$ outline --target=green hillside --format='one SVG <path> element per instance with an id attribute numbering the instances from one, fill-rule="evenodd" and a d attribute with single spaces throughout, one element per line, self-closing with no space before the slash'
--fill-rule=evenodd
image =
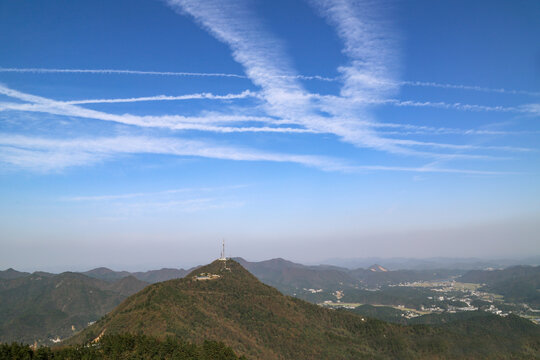
<path id="1" fill-rule="evenodd" d="M 1 271 L 0 272 L 0 279 L 4 279 L 8 280 L 15 279 L 29 275 L 29 273 L 24 272 L 20 272 L 11 268 L 9 268 L 9 269 Z"/>
<path id="2" fill-rule="evenodd" d="M 196 270 L 183 279 L 177 279 L 151 285 L 127 299 L 103 319 L 71 338 L 68 342 L 72 344 L 89 342 L 104 334 L 140 333 L 161 338 L 171 336 L 201 344 L 206 339 L 222 341 L 236 352 L 253 359 L 358 359 L 477 358 L 533 358 L 540 353 L 540 328 L 528 321 L 512 316 L 505 318 L 490 316 L 475 322 L 455 322 L 452 328 L 425 326 L 402 326 L 362 317 L 346 311 L 326 309 L 282 294 L 275 289 L 262 283 L 235 261 L 227 261 L 228 270 L 224 268 L 223 262 L 217 261 Z M 506 336 L 510 330 L 512 336 Z"/>
<path id="3" fill-rule="evenodd" d="M 257 262 L 249 262 L 241 258 L 234 259 L 265 284 L 275 287 L 283 293 L 291 295 L 300 289 L 307 288 L 312 288 L 316 289 L 321 288 L 332 290 L 344 287 L 353 287 L 358 285 L 359 281 L 348 274 L 347 269 L 325 266 L 308 266 L 288 261 L 280 258 Z"/>
<path id="4" fill-rule="evenodd" d="M 240 360 L 245 359 L 236 355 L 231 348 L 220 342 L 206 341 L 199 345 L 171 338 L 161 341 L 155 338 L 139 335 L 122 334 L 124 335 L 106 335 L 101 338 L 99 343 L 92 346 L 70 346 L 57 348 L 41 347 L 33 350 L 29 345 L 22 345 L 17 343 L 7 344 L 0 344 L 0 359 L 21 360 L 37 359 L 42 360 L 113 360 L 126 359 L 185 360 Z"/>
<path id="5" fill-rule="evenodd" d="M 432 313 L 410 318 L 405 317 L 406 312 L 392 307 L 384 306 L 375 306 L 365 304 L 352 309 L 348 309 L 346 310 L 356 314 L 381 320 L 387 322 L 408 325 L 416 325 L 420 324 L 431 325 L 441 325 L 468 320 L 473 320 L 480 323 L 484 322 L 489 318 L 499 319 L 498 317 L 483 311 L 467 311 L 452 313 L 445 312 L 443 313 Z"/>
<path id="6" fill-rule="evenodd" d="M 87 277 L 81 274 L 67 272 L 57 275 L 38 273 L 9 280 L 0 280 L 0 342 L 9 342 L 13 341 L 29 343 L 52 344 L 51 339 L 66 338 L 85 327 L 91 322 L 95 321 L 110 311 L 128 296 L 144 288 L 147 284 L 132 277 L 128 277 L 112 283 Z"/>
<path id="7" fill-rule="evenodd" d="M 459 281 L 480 283 L 486 285 L 481 289 L 503 295 L 507 301 L 516 302 L 523 302 L 531 305 L 534 307 L 540 307 L 540 266 L 516 266 L 498 270 L 476 270 L 470 271 L 460 277 Z"/>
<path id="8" fill-rule="evenodd" d="M 357 307 L 353 309 L 348 309 L 348 311 L 367 317 L 381 320 L 386 322 L 402 324 L 407 324 L 407 319 L 403 316 L 406 312 L 387 306 L 375 306 L 367 304 L 357 306 Z"/>

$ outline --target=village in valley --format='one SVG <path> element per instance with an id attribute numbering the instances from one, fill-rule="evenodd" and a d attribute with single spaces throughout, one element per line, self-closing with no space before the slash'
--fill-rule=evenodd
<path id="1" fill-rule="evenodd" d="M 319 302 L 319 305 L 330 308 L 355 309 L 365 304 L 380 307 L 390 307 L 400 311 L 403 318 L 410 319 L 429 314 L 439 314 L 446 313 L 453 314 L 462 312 L 483 311 L 504 317 L 513 314 L 526 318 L 540 325 L 540 310 L 534 309 L 526 303 L 518 303 L 506 302 L 501 295 L 479 290 L 482 284 L 464 283 L 453 280 L 447 281 L 418 281 L 387 285 L 383 287 L 364 289 L 373 292 L 386 292 L 392 288 L 407 288 L 413 291 L 413 295 L 409 297 L 408 301 L 401 303 L 395 301 L 395 297 L 389 297 L 381 296 L 381 303 L 344 301 L 344 299 L 354 298 L 355 289 L 352 290 L 353 296 L 346 297 L 347 289 L 336 290 L 328 294 L 329 299 Z M 325 294 L 325 289 L 302 289 L 309 294 Z M 415 295 L 414 290 L 418 290 Z"/>

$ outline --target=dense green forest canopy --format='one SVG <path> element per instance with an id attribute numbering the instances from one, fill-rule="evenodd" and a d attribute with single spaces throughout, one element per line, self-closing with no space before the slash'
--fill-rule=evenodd
<path id="1" fill-rule="evenodd" d="M 483 290 L 489 291 L 503 295 L 507 301 L 519 302 L 523 302 L 535 307 L 540 306 L 540 266 L 515 266 L 504 269 L 496 270 L 477 270 L 468 272 L 461 277 L 459 281 L 484 284 Z"/>
<path id="2" fill-rule="evenodd" d="M 170 337 L 161 340 L 143 335 L 119 334 L 115 335 L 104 335 L 98 343 L 84 346 L 66 346 L 58 348 L 41 347 L 35 350 L 29 346 L 17 343 L 7 344 L 0 344 L 0 360 L 30 360 L 34 359 L 45 360 L 104 360 L 135 359 L 144 360 L 148 359 L 163 360 L 238 360 L 246 358 L 237 356 L 232 349 L 221 342 L 205 341 L 199 345 Z"/>

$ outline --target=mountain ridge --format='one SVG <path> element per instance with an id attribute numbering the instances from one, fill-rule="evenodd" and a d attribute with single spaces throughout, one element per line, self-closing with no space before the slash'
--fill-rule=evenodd
<path id="1" fill-rule="evenodd" d="M 73 335 L 74 331 L 80 330 L 110 311 L 129 295 L 139 291 L 148 284 L 133 278 L 120 279 L 116 282 L 109 282 L 89 277 L 80 273 L 66 272 L 57 275 L 38 272 L 14 279 L 0 279 L 0 342 L 17 341 L 30 343 L 51 344 L 51 339 L 64 338 Z"/>
<path id="2" fill-rule="evenodd" d="M 68 340 L 66 344 L 89 343 L 103 334 L 139 333 L 160 338 L 171 336 L 198 343 L 206 339 L 222 341 L 240 354 L 256 359 L 288 359 L 415 358 L 456 358 L 464 354 L 468 357 L 487 358 L 483 354 L 484 349 L 509 354 L 511 350 L 523 355 L 530 355 L 533 349 L 540 349 L 540 331 L 535 325 L 525 320 L 512 316 L 505 318 L 489 315 L 477 325 L 470 341 L 465 334 L 468 325 L 463 323 L 456 324 L 454 328 L 395 325 L 353 314 L 346 311 L 328 309 L 294 298 L 283 295 L 276 289 L 264 284 L 234 260 L 216 261 L 194 270 L 182 279 L 175 279 L 150 285 L 140 292 L 129 297 L 110 313 L 94 324 Z M 514 331 L 506 340 L 496 341 L 502 331 Z M 482 349 L 477 349 L 471 345 L 474 341 L 483 343 Z"/>
<path id="3" fill-rule="evenodd" d="M 8 268 L 8 269 L 1 271 L 0 272 L 0 279 L 10 280 L 30 275 L 30 273 L 26 272 L 21 272 L 16 270 L 12 268 Z"/>

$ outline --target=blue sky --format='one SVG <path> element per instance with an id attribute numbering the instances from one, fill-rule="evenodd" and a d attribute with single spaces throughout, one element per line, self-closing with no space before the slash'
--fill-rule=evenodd
<path id="1" fill-rule="evenodd" d="M 189 266 L 217 257 L 221 238 L 226 238 L 231 255 L 258 260 L 278 256 L 311 263 L 334 257 L 455 256 L 506 257 L 540 254 L 540 163 L 539 159 L 540 119 L 540 3 L 529 1 L 243 1 L 140 0 L 120 1 L 5 1 L 0 2 L 0 211 L 1 265 L 25 269 L 82 269 L 100 265 L 137 270 L 159 266 Z"/>

